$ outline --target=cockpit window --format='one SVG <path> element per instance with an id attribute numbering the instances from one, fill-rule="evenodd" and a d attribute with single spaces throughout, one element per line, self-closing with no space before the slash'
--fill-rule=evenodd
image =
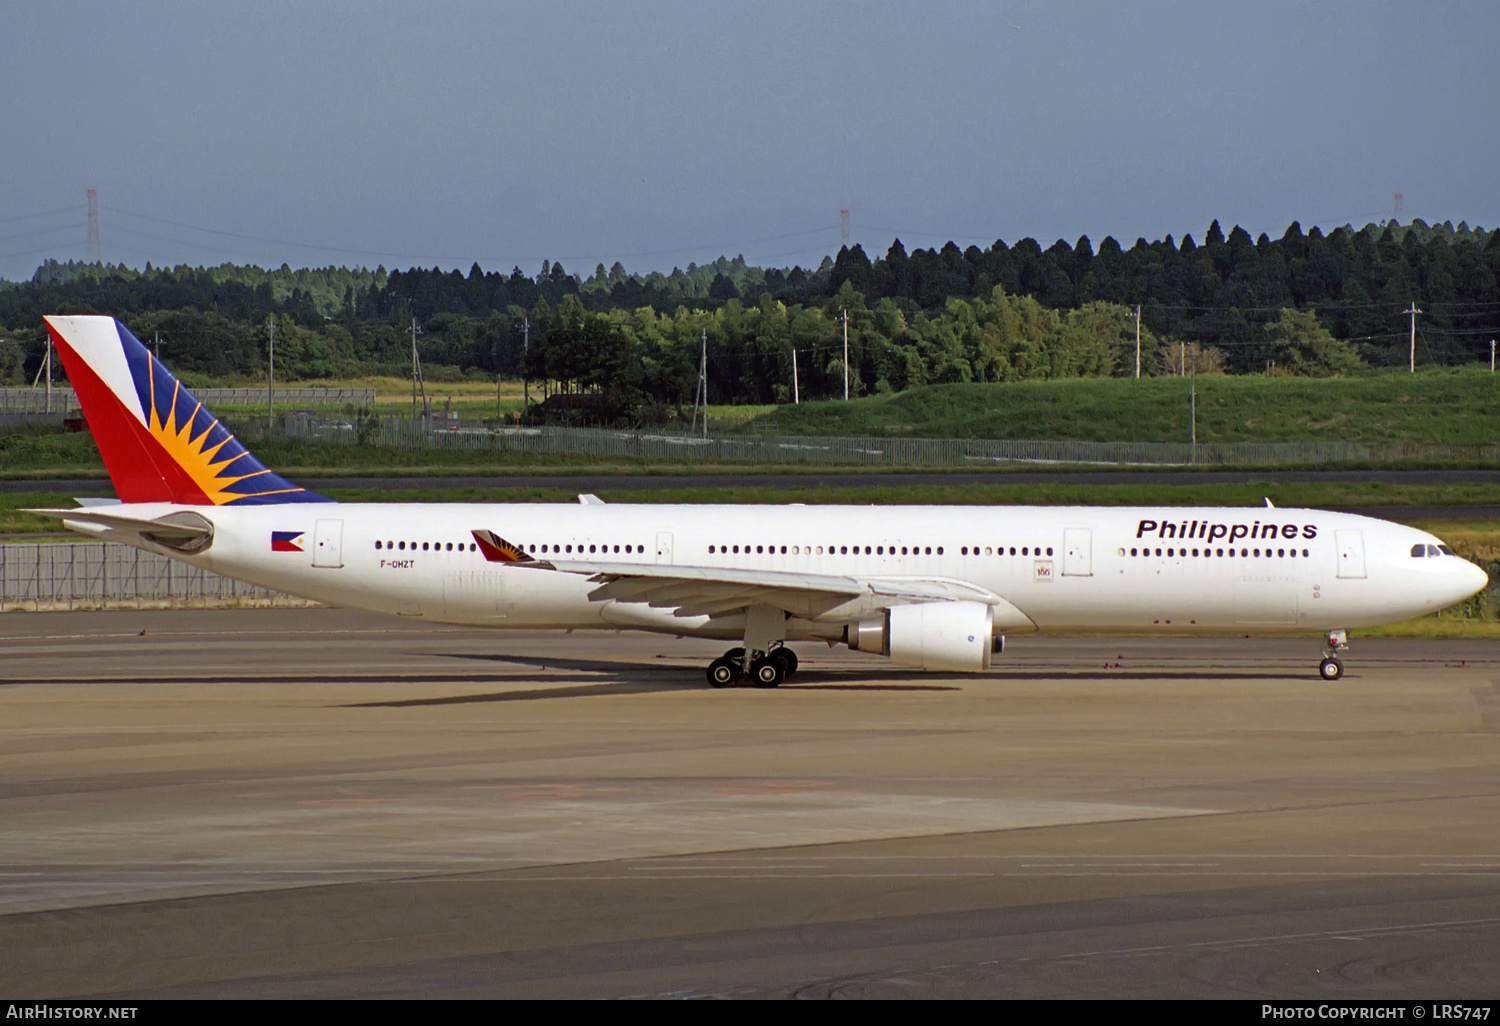
<path id="1" fill-rule="evenodd" d="M 1449 555 L 1455 555 L 1454 551 L 1446 545 L 1439 545 L 1438 548 L 1442 554 Z"/>
<path id="2" fill-rule="evenodd" d="M 1430 557 L 1438 557 L 1442 554 L 1437 546 L 1429 544 L 1427 547 L 1427 555 Z"/>
<path id="3" fill-rule="evenodd" d="M 1414 558 L 1423 558 L 1426 554 L 1426 548 L 1425 544 L 1414 544 L 1411 549 L 1411 556 Z"/>

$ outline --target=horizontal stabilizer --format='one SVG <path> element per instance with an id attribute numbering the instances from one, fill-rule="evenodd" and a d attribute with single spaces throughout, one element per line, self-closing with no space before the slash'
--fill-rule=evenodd
<path id="1" fill-rule="evenodd" d="M 89 509 L 29 509 L 23 511 L 63 521 L 63 526 L 89 534 L 122 533 L 186 554 L 202 552 L 211 545 L 214 534 L 213 524 L 199 514 L 188 511 L 173 512 L 156 519 L 134 517 L 117 512 L 117 506 L 106 512 L 97 507 Z"/>

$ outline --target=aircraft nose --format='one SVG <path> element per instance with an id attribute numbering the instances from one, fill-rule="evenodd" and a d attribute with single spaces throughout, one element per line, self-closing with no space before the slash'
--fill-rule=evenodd
<path id="1" fill-rule="evenodd" d="M 1462 579 L 1465 590 L 1463 597 L 1467 598 L 1489 586 L 1489 576 L 1484 569 L 1472 563 L 1464 560 Z"/>

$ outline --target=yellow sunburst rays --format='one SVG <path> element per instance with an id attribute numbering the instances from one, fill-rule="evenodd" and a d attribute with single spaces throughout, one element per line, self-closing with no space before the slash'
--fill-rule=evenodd
<path id="1" fill-rule="evenodd" d="M 164 421 L 157 405 L 153 379 L 149 393 L 151 400 L 149 429 L 171 457 L 195 482 L 211 503 L 217 505 L 244 497 L 244 493 L 228 492 L 229 487 L 247 478 L 269 473 L 265 468 L 246 475 L 220 477 L 222 469 L 244 452 L 243 448 L 221 460 L 216 460 L 217 455 L 234 437 L 230 434 L 210 449 L 205 448 L 216 419 L 195 440 L 191 437 L 193 421 L 203 404 L 199 403 L 180 425 L 176 422 L 177 399 L 182 384 L 174 379 L 172 399 Z M 154 379 L 154 361 L 150 372 Z"/>

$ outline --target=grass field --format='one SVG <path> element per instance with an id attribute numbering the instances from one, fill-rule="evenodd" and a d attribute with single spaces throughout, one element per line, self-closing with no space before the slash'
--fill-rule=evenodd
<path id="1" fill-rule="evenodd" d="M 503 379 L 498 383 L 477 379 L 464 379 L 457 381 L 429 381 L 426 385 L 426 397 L 430 408 L 439 414 L 454 410 L 460 419 L 469 422 L 492 422 L 499 419 L 509 423 L 522 411 L 527 397 L 533 404 L 543 401 L 542 387 L 534 382 L 527 389 L 520 380 Z M 366 412 L 378 417 L 410 417 L 414 408 L 411 380 L 407 378 L 371 376 L 345 379 L 319 379 L 282 383 L 277 387 L 372 389 L 375 393 L 375 407 L 367 412 L 349 408 L 342 411 L 348 416 Z M 754 419 L 776 410 L 775 405 L 716 405 L 709 408 L 710 431 L 736 431 Z M 265 416 L 267 407 L 250 405 L 233 408 L 235 417 Z M 420 409 L 420 392 L 416 408 Z"/>
<path id="2" fill-rule="evenodd" d="M 1187 442 L 1191 428 L 1187 378 L 1145 378 L 1141 379 L 1076 379 L 995 384 L 934 385 L 846 402 L 826 401 L 779 407 L 748 422 L 746 430 L 809 435 L 897 435 L 998 439 Z M 1486 370 L 1467 368 L 1334 379 L 1242 377 L 1201 377 L 1196 380 L 1198 442 L 1327 441 L 1475 444 L 1500 441 L 1500 381 Z"/>

